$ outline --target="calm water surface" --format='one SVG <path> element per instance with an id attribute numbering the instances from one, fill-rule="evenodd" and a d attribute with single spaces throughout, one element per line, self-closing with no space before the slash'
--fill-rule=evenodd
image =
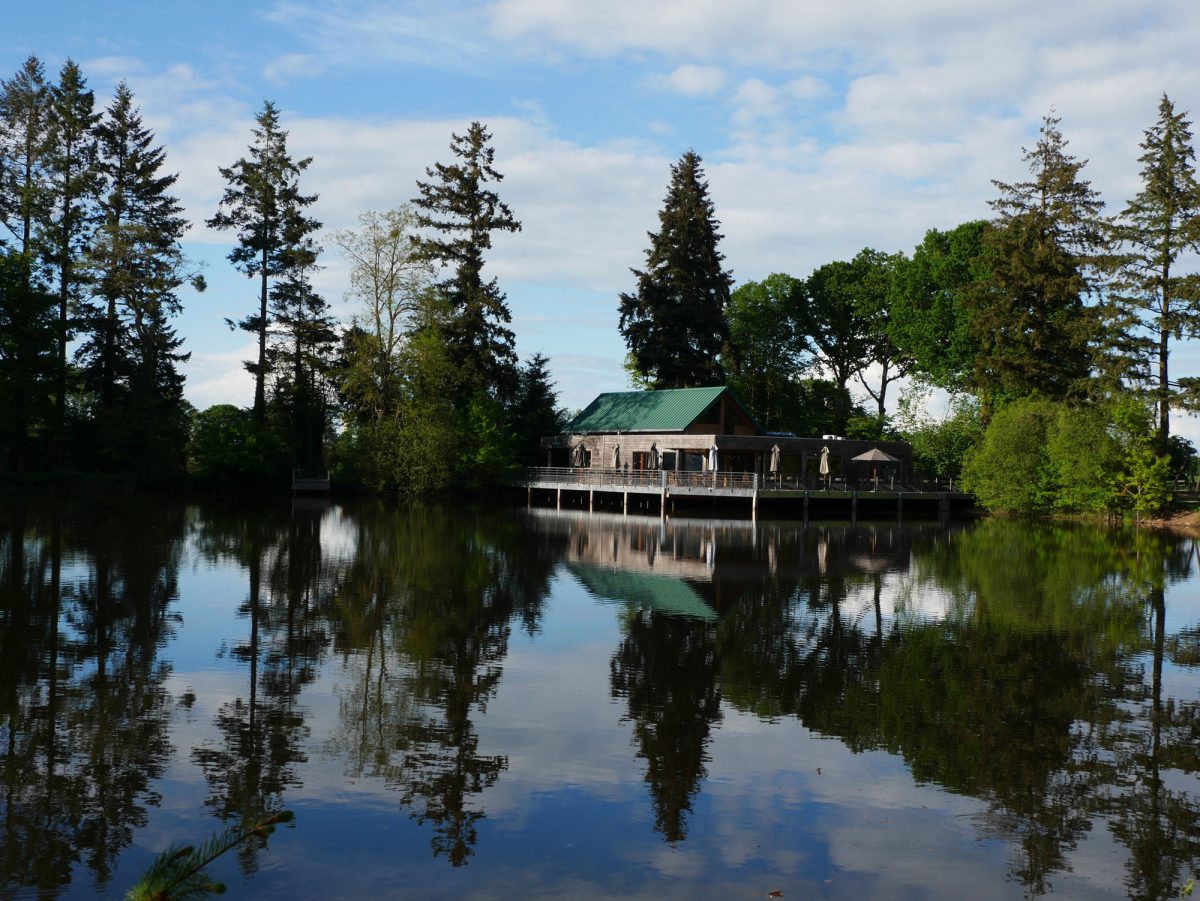
<path id="1" fill-rule="evenodd" d="M 1200 547 L 1189 538 L 999 521 L 971 525 L 732 522 L 360 503 L 185 504 L 124 495 L 90 501 L 11 498 L 0 501 L 0 897 L 119 897 L 158 852 L 175 842 L 200 840 L 244 815 L 290 808 L 296 823 L 212 868 L 234 897 L 512 897 L 787 898 L 1023 897 L 1172 897 L 1200 868 Z"/>

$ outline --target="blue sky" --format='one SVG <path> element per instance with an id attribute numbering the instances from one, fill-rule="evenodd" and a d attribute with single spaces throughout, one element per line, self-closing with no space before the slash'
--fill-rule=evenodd
<path id="1" fill-rule="evenodd" d="M 314 212 L 330 229 L 352 226 L 357 213 L 409 201 L 426 165 L 448 158 L 449 136 L 477 118 L 492 128 L 503 195 L 525 226 L 521 233 L 499 238 L 488 266 L 508 295 L 521 354 L 547 353 L 565 406 L 581 407 L 598 391 L 625 388 L 616 298 L 634 283 L 628 268 L 641 265 L 673 161 L 689 148 L 702 154 L 725 237 L 722 246 L 737 283 L 780 271 L 803 277 L 826 261 L 848 258 L 863 247 L 910 251 L 925 231 L 987 215 L 993 180 L 1021 177 L 1020 148 L 1034 142 L 1041 117 L 1054 108 L 1073 151 L 1114 212 L 1137 191 L 1137 145 L 1164 91 L 1183 109 L 1200 110 L 1200 10 L 1185 0 L 1149 3 L 1010 0 L 823 3 L 778 0 L 732 3 L 722 0 L 516 0 L 420 2 L 52 2 L 8 9 L 0 44 L 0 72 L 11 73 L 33 52 L 55 73 L 67 56 L 77 59 L 103 103 L 125 77 L 181 177 L 177 187 L 193 223 L 186 250 L 205 264 L 210 291 L 190 297 L 179 325 L 190 350 L 187 396 L 198 406 L 252 401 L 251 383 L 238 361 L 251 355 L 249 340 L 224 326 L 254 305 L 255 289 L 225 261 L 230 237 L 205 229 L 222 189 L 217 170 L 245 153 L 254 113 L 268 97 L 280 106 L 295 155 L 315 157 L 305 187 L 321 195 Z M 344 263 L 328 248 L 319 285 L 341 316 L 349 317 Z M 1200 375 L 1200 353 L 1189 343 L 1174 356 L 1174 375 Z M 1200 439 L 1195 421 L 1179 422 L 1184 432 Z"/>

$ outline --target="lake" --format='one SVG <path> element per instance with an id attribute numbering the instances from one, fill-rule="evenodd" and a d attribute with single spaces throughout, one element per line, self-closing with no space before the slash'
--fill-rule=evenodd
<path id="1" fill-rule="evenodd" d="M 185 502 L 118 492 L 86 499 L 6 495 L 0 502 L 0 897 L 120 897 L 160 851 L 177 842 L 198 842 L 247 815 L 291 809 L 295 822 L 224 856 L 209 870 L 235 897 L 672 898 L 863 898 L 1174 897 L 1200 869 L 1200 543 L 1159 532 L 993 520 L 976 523 L 735 521 L 315 500 Z"/>

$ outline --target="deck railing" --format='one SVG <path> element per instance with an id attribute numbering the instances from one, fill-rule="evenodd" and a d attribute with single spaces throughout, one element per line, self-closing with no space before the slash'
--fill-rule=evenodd
<path id="1" fill-rule="evenodd" d="M 524 470 L 525 483 L 547 482 L 584 488 L 636 488 L 647 489 L 684 487 L 689 488 L 719 488 L 768 493 L 772 491 L 880 491 L 941 493 L 954 491 L 953 479 L 911 479 L 902 481 L 890 476 L 873 479 L 869 477 L 842 478 L 817 476 L 806 478 L 790 475 L 716 471 L 635 470 L 620 468 L 586 467 L 535 467 Z"/>

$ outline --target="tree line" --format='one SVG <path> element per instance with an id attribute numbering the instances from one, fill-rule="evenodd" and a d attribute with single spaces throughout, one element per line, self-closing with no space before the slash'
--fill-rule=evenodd
<path id="1" fill-rule="evenodd" d="M 334 471 L 340 481 L 416 495 L 487 484 L 518 463 L 537 461 L 539 440 L 564 425 L 544 356 L 518 359 L 507 298 L 484 269 L 494 234 L 518 232 L 522 225 L 500 196 L 490 133 L 477 121 L 450 141 L 451 161 L 429 166 L 410 203 L 360 215 L 357 227 L 328 234 L 350 265 L 349 292 L 359 307 L 349 324 L 340 324 L 314 283 L 324 249 L 303 180 L 311 159 L 292 154 L 278 108 L 268 100 L 257 115 L 246 155 L 220 170 L 226 188 L 207 225 L 232 235 L 229 262 L 255 284 L 256 303 L 231 325 L 255 337 L 253 406 L 193 410 L 183 396 L 183 342 L 173 326 L 185 287 L 203 290 L 205 281 L 180 248 L 187 227 L 165 156 L 123 81 L 104 110 L 70 59 L 52 82 L 35 56 L 0 85 L 0 276 L 0 458 L 7 470 L 75 470 L 278 482 L 290 471 Z M 767 430 L 907 438 L 925 474 L 958 478 L 994 509 L 1152 510 L 1166 501 L 1168 480 L 1192 457 L 1191 444 L 1170 433 L 1170 410 L 1196 406 L 1198 379 L 1171 375 L 1172 342 L 1200 335 L 1200 278 L 1185 265 L 1200 246 L 1200 206 L 1190 122 L 1165 95 L 1141 145 L 1141 191 L 1113 216 L 1082 173 L 1086 163 L 1070 154 L 1057 117 L 1046 116 L 1034 147 L 1023 150 L 1028 179 L 994 183 L 993 218 L 930 231 L 910 254 L 865 248 L 851 259 L 827 262 L 803 278 L 781 273 L 736 287 L 718 246 L 722 236 L 699 156 L 690 150 L 673 166 L 668 191 L 633 291 L 618 300 L 633 383 L 654 388 L 730 384 Z M 948 391 L 953 415 L 937 422 L 922 413 L 919 390 Z M 903 377 L 911 387 L 892 417 L 887 402 Z"/>
<path id="2" fill-rule="evenodd" d="M 719 226 L 698 155 L 688 151 L 673 168 L 670 185 L 633 292 L 620 297 L 620 326 L 629 350 L 626 366 L 635 382 L 655 389 L 729 383 L 768 430 L 912 440 L 918 465 L 930 475 L 958 478 L 994 509 L 1151 512 L 1168 500 L 1168 482 L 1195 453 L 1189 442 L 1170 433 L 1171 410 L 1197 408 L 1199 380 L 1172 374 L 1168 363 L 1174 342 L 1200 336 L 1200 277 L 1184 265 L 1200 247 L 1200 200 L 1190 122 L 1165 94 L 1141 144 L 1141 189 L 1118 213 L 1106 216 L 1104 201 L 1081 174 L 1087 162 L 1070 155 L 1057 116 L 1044 117 L 1036 144 L 1022 152 L 1030 176 L 1019 182 L 994 181 L 993 217 L 927 233 L 911 254 L 864 248 L 851 259 L 824 263 L 804 278 L 778 273 L 736 287 L 718 248 Z M 921 412 L 921 393 L 936 388 L 949 393 L 952 414 L 937 422 Z M 904 376 L 911 386 L 894 417 L 887 414 L 888 391 Z M 853 400 L 851 385 L 871 398 L 869 410 Z"/>
<path id="3" fill-rule="evenodd" d="M 212 480 L 279 481 L 291 471 L 328 471 L 371 488 L 426 493 L 486 483 L 514 463 L 534 457 L 540 436 L 558 431 L 562 416 L 543 355 L 519 361 L 506 296 L 483 272 L 493 233 L 519 231 L 520 223 L 493 188 L 503 177 L 494 167 L 489 132 L 478 122 L 452 140 L 453 162 L 430 167 L 411 204 L 361 215 L 358 228 L 331 233 L 351 264 L 350 291 L 362 307 L 343 329 L 313 282 L 321 261 L 320 222 L 309 213 L 318 198 L 301 184 L 311 159 L 293 155 L 278 107 L 268 100 L 257 114 L 247 154 L 219 171 L 226 188 L 207 225 L 233 235 L 228 261 L 256 285 L 256 304 L 231 326 L 253 335 L 257 353 L 244 365 L 255 381 L 251 408 L 221 405 L 197 413 L 184 398 L 180 364 L 189 358 L 173 325 L 185 285 L 204 290 L 204 279 L 180 248 L 188 223 L 173 190 L 176 179 L 124 81 L 102 111 L 77 64 L 68 59 L 53 82 L 33 55 L 11 79 L 0 82 L 0 313 L 0 467 L 19 473 L 34 470 L 128 473 L 159 478 L 190 472 Z"/>

